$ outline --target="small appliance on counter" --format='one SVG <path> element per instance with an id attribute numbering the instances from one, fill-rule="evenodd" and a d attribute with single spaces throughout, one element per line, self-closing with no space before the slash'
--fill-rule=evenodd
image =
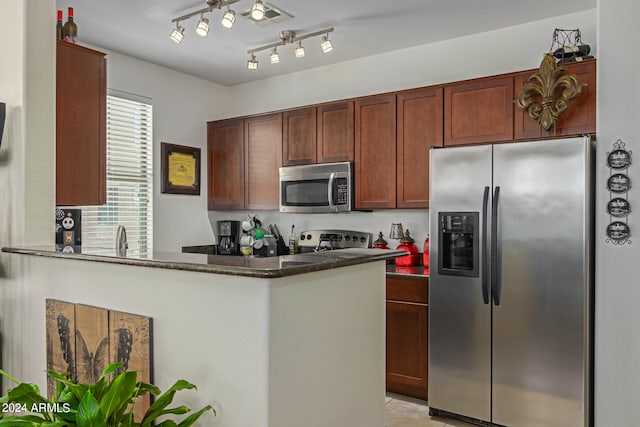
<path id="1" fill-rule="evenodd" d="M 217 233 L 216 233 L 218 241 L 217 244 L 217 253 L 220 255 L 240 255 L 240 250 L 241 222 L 233 220 L 223 220 L 221 221 L 217 221 L 216 226 Z"/>
<path id="2" fill-rule="evenodd" d="M 300 253 L 314 252 L 325 250 L 333 250 L 349 248 L 371 248 L 372 237 L 371 233 L 346 230 L 308 230 L 302 232 L 298 235 L 297 244 Z"/>

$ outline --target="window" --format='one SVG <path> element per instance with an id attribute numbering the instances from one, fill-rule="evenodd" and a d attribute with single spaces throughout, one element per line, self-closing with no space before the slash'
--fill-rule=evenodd
<path id="1" fill-rule="evenodd" d="M 111 253 L 115 243 L 116 230 L 119 225 L 124 225 L 127 233 L 128 253 L 149 258 L 152 254 L 152 197 L 153 193 L 152 140 L 152 107 L 149 103 L 110 95 L 107 99 L 107 204 L 100 206 L 82 207 L 82 245 L 93 249 L 110 248 L 107 252 Z"/>

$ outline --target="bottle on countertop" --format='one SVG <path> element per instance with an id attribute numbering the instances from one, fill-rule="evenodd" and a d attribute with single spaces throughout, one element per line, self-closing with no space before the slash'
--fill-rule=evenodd
<path id="1" fill-rule="evenodd" d="M 412 267 L 418 265 L 419 261 L 419 250 L 415 243 L 414 239 L 411 238 L 409 230 L 407 229 L 404 236 L 401 240 L 400 245 L 395 249 L 399 250 L 403 250 L 407 252 L 407 255 L 400 257 L 396 258 L 395 262 L 397 266 Z"/>
<path id="2" fill-rule="evenodd" d="M 63 11 L 61 10 L 57 10 L 57 14 L 56 33 L 56 39 L 63 40 L 64 40 L 63 25 L 63 21 L 62 23 L 63 17 Z"/>
<path id="3" fill-rule="evenodd" d="M 77 43 L 77 35 L 78 31 L 76 23 L 74 21 L 74 12 L 72 7 L 68 7 L 68 19 L 63 26 L 64 40 L 71 43 Z"/>
<path id="4" fill-rule="evenodd" d="M 423 263 L 424 267 L 428 268 L 429 266 L 429 235 L 427 235 L 427 236 L 424 243 L 423 250 Z"/>
<path id="5" fill-rule="evenodd" d="M 292 223 L 291 232 L 289 236 L 289 254 L 294 254 L 298 252 L 297 249 L 297 237 L 295 233 L 295 225 L 293 224 Z"/>

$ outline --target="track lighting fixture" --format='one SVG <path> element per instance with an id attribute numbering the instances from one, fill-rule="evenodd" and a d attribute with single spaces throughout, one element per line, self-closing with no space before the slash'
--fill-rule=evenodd
<path id="1" fill-rule="evenodd" d="M 256 0 L 254 4 L 251 9 L 251 16 L 254 20 L 258 21 L 263 19 L 265 14 L 265 8 L 263 2 L 260 0 Z"/>
<path id="2" fill-rule="evenodd" d="M 196 33 L 201 36 L 203 37 L 207 36 L 209 29 L 209 20 L 202 15 L 200 20 L 198 22 L 196 28 Z"/>
<path id="3" fill-rule="evenodd" d="M 296 43 L 294 51 L 296 58 L 302 58 L 306 54 L 305 49 L 302 45 L 302 40 L 322 35 L 321 47 L 323 52 L 327 53 L 333 50 L 333 45 L 329 38 L 329 33 L 333 32 L 335 28 L 329 28 L 304 35 L 297 35 L 294 31 L 286 30 L 280 32 L 280 41 L 275 42 L 270 44 L 249 50 L 247 52 L 251 57 L 250 61 L 254 60 L 256 64 L 255 67 L 249 69 L 257 69 L 257 60 L 255 60 L 255 53 L 264 50 L 271 49 L 271 53 L 269 57 L 272 64 L 280 63 L 280 57 L 277 48 L 280 46 Z"/>
<path id="4" fill-rule="evenodd" d="M 230 5 L 238 2 L 241 0 L 206 0 L 207 7 L 195 11 L 173 19 L 172 22 L 176 22 L 176 28 L 170 33 L 170 38 L 177 43 L 180 43 L 184 37 L 184 28 L 180 27 L 179 23 L 196 15 L 201 15 L 196 27 L 196 33 L 201 36 L 206 36 L 210 28 L 209 20 L 203 15 L 206 13 L 212 13 L 214 9 L 220 9 L 226 5 L 227 9 L 221 20 L 221 25 L 227 28 L 231 28 L 235 21 L 235 12 L 230 7 Z M 265 7 L 261 4 L 263 12 Z"/>
<path id="5" fill-rule="evenodd" d="M 183 40 L 184 36 L 184 28 L 180 26 L 178 21 L 176 21 L 176 28 L 173 29 L 170 35 L 171 40 L 178 44 Z"/>
<path id="6" fill-rule="evenodd" d="M 256 59 L 254 54 L 251 54 L 251 58 L 247 61 L 247 68 L 250 70 L 257 70 L 258 68 L 258 62 Z"/>

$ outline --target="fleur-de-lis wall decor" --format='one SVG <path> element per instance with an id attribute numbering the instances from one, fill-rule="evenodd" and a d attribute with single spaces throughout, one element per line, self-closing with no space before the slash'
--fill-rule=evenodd
<path id="1" fill-rule="evenodd" d="M 558 118 L 568 109 L 568 102 L 581 94 L 583 87 L 588 86 L 579 76 L 571 74 L 563 75 L 567 68 L 563 66 L 557 66 L 556 60 L 551 53 L 545 53 L 538 71 L 530 77 L 519 93 L 515 101 L 518 107 L 528 112 L 529 116 L 535 120 L 546 130 L 552 129 Z"/>

